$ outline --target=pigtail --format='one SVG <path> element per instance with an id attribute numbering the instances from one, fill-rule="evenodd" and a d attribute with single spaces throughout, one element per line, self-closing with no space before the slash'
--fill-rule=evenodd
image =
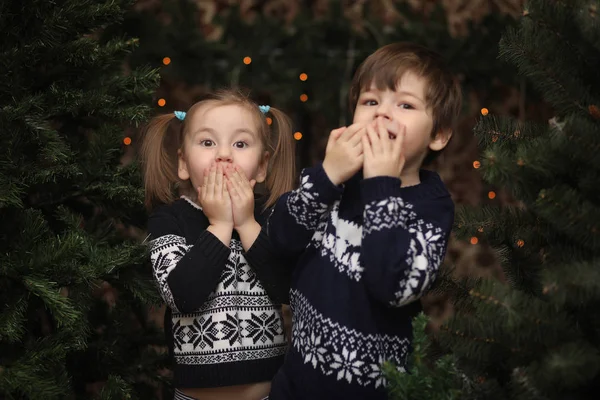
<path id="1" fill-rule="evenodd" d="M 175 199 L 174 192 L 175 185 L 179 180 L 177 173 L 178 161 L 178 156 L 177 152 L 180 147 L 181 136 L 179 132 L 172 132 L 173 128 L 171 123 L 175 116 L 172 112 L 153 118 L 144 131 L 140 153 L 141 162 L 145 193 L 145 205 L 148 210 L 159 204 L 166 204 L 171 202 Z M 176 130 L 181 131 L 181 126 L 179 122 Z"/>
<path id="2" fill-rule="evenodd" d="M 267 175 L 266 184 L 269 194 L 265 207 L 273 206 L 281 195 L 293 189 L 294 183 L 296 166 L 295 153 L 295 141 L 293 137 L 292 127 L 292 123 L 289 117 L 280 110 L 270 107 L 268 115 L 272 117 L 273 121 L 271 126 L 270 147 L 272 151 Z"/>

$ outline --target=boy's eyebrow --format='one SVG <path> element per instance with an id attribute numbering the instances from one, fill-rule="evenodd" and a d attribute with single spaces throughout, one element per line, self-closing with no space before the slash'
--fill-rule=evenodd
<path id="1" fill-rule="evenodd" d="M 412 92 L 408 91 L 405 91 L 402 90 L 395 92 L 402 95 L 406 95 L 414 98 L 420 101 L 420 102 L 425 103 L 425 101 L 420 97 Z"/>
<path id="2" fill-rule="evenodd" d="M 404 90 L 395 90 L 394 92 L 397 94 L 409 96 L 414 98 L 424 104 L 425 104 L 425 101 L 420 97 L 412 92 Z M 367 89 L 361 92 L 360 95 L 367 94 L 371 94 L 375 92 L 379 92 L 380 90 L 376 88 L 372 89 Z"/>

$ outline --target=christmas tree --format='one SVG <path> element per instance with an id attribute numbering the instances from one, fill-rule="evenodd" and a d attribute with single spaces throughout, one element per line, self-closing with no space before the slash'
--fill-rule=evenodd
<path id="1" fill-rule="evenodd" d="M 451 354 L 458 368 L 452 373 L 463 382 L 448 388 L 462 388 L 461 399 L 596 399 L 600 388 L 600 221 L 600 71 L 600 20 L 597 14 L 600 2 L 596 0 L 529 0 L 526 5 L 518 28 L 507 29 L 500 43 L 500 58 L 516 66 L 554 110 L 554 118 L 545 123 L 518 120 L 489 114 L 481 119 L 474 130 L 484 151 L 475 164 L 487 182 L 506 189 L 517 200 L 514 206 L 500 207 L 462 208 L 457 211 L 455 232 L 460 238 L 492 247 L 501 263 L 506 280 L 446 280 L 439 288 L 455 295 L 457 313 L 442 328 L 435 340 L 441 349 Z M 403 377 L 392 376 L 395 386 L 408 384 Z M 440 374 L 439 365 L 432 368 L 429 373 Z"/>
<path id="2" fill-rule="evenodd" d="M 128 128 L 146 120 L 151 109 L 148 105 L 158 84 L 158 73 L 150 68 L 124 69 L 123 62 L 137 42 L 124 38 L 106 38 L 104 29 L 122 20 L 127 1 L 83 0 L 32 1 L 6 0 L 0 3 L 0 77 L 0 149 L 0 218 L 2 225 L 0 236 L 0 399 L 114 399 L 155 398 L 162 356 L 151 347 L 160 343 L 160 334 L 148 323 L 146 306 L 158 300 L 146 259 L 146 250 L 134 233 L 145 221 L 140 179 L 133 164 L 125 165 L 123 156 L 130 141 L 126 134 Z"/>

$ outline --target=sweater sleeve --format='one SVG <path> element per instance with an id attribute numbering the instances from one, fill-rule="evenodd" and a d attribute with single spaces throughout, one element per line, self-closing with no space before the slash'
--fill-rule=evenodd
<path id="1" fill-rule="evenodd" d="M 301 174 L 299 188 L 283 195 L 276 204 L 269 218 L 268 227 L 268 234 L 276 250 L 285 254 L 298 254 L 305 249 L 323 216 L 334 202 L 340 198 L 343 190 L 342 186 L 336 186 L 330 181 L 320 163 L 317 167 L 304 169 Z"/>
<path id="2" fill-rule="evenodd" d="M 255 241 L 246 253 L 246 258 L 250 266 L 256 273 L 261 283 L 265 289 L 269 297 L 274 304 L 289 304 L 289 293 L 291 281 L 292 269 L 287 265 L 294 262 L 294 260 L 287 260 L 280 256 L 275 251 L 264 226 L 263 226 L 259 235 Z"/>
<path id="3" fill-rule="evenodd" d="M 450 198 L 442 198 L 428 201 L 417 208 L 413 204 L 405 203 L 401 198 L 400 179 L 389 177 L 376 177 L 361 181 L 361 195 L 364 207 L 363 217 L 364 224 L 361 248 L 361 256 L 365 267 L 363 276 L 369 291 L 374 298 L 395 307 L 400 307 L 419 299 L 434 281 L 445 255 L 447 242 L 454 218 L 454 205 Z"/>
<path id="4" fill-rule="evenodd" d="M 183 313 L 190 313 L 201 307 L 207 299 L 210 293 L 216 288 L 229 256 L 231 250 L 209 231 L 203 231 L 194 243 L 187 243 L 183 233 L 175 217 L 164 209 L 159 209 L 148 220 L 148 231 L 151 237 L 150 246 L 150 255 L 154 276 L 157 282 L 161 295 L 169 307 L 175 311 Z"/>

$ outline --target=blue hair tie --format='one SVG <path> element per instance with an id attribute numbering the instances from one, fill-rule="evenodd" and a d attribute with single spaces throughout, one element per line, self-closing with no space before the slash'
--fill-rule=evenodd
<path id="1" fill-rule="evenodd" d="M 174 115 L 181 121 L 185 121 L 184 120 L 186 116 L 186 112 L 180 111 L 174 111 Z"/>
<path id="2" fill-rule="evenodd" d="M 259 105 L 259 107 L 260 111 L 264 114 L 268 113 L 270 109 L 270 106 L 268 105 Z"/>

